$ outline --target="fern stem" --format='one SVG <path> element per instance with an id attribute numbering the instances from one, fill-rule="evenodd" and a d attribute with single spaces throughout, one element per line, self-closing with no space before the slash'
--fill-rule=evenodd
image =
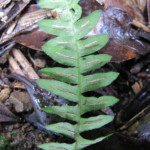
<path id="1" fill-rule="evenodd" d="M 72 28 L 71 26 L 72 30 L 75 43 L 76 50 L 75 50 L 77 54 L 77 64 L 78 80 L 78 105 L 77 109 L 78 107 L 77 114 L 77 123 L 76 130 L 75 134 L 76 132 L 75 139 L 76 143 L 75 144 L 75 150 L 78 150 L 78 142 L 80 134 L 80 130 L 79 132 L 80 126 L 81 112 L 82 106 L 81 101 L 82 103 L 81 94 L 81 76 L 80 65 L 81 67 L 80 62 L 79 47 L 77 43 L 78 39 L 77 40 L 76 35 L 74 27 L 74 22 L 73 17 L 70 12 L 70 10 L 69 12 L 70 8 L 68 4 L 67 2 L 66 4 L 67 8 L 66 6 L 69 15 L 70 17 Z"/>
<path id="2" fill-rule="evenodd" d="M 78 58 L 77 61 L 78 75 L 78 90 L 79 88 L 78 93 L 78 108 L 77 117 L 77 121 L 76 134 L 77 132 L 76 137 L 76 141 L 75 150 L 78 150 L 78 141 L 80 134 L 79 130 L 80 126 L 81 112 L 82 107 L 81 104 L 82 99 L 81 98 L 81 77 L 80 64 L 79 49 L 77 44 L 76 43 L 76 47 L 77 57 Z M 76 39 L 75 39 L 76 41 L 78 40 Z"/>

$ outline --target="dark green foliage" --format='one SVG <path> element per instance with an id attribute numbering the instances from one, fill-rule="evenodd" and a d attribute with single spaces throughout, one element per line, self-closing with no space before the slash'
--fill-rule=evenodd
<path id="1" fill-rule="evenodd" d="M 63 143 L 50 143 L 41 145 L 38 147 L 48 150 L 79 150 L 90 145 L 101 141 L 108 136 L 98 138 L 94 140 L 88 140 L 83 138 L 80 134 L 85 131 L 99 128 L 112 121 L 114 116 L 105 115 L 101 115 L 87 118 L 83 118 L 82 115 L 89 111 L 93 111 L 107 107 L 115 104 L 118 100 L 117 98 L 110 96 L 103 96 L 98 98 L 94 97 L 86 97 L 81 94 L 85 93 L 85 92 L 94 90 L 98 88 L 103 87 L 108 85 L 117 78 L 118 74 L 114 72 L 102 73 L 97 73 L 89 75 L 82 75 L 87 72 L 92 71 L 101 67 L 110 61 L 111 56 L 105 54 L 91 55 L 95 52 L 103 47 L 107 43 L 108 39 L 108 35 L 99 35 L 88 38 L 83 40 L 82 38 L 86 35 L 94 28 L 98 21 L 100 17 L 101 11 L 96 11 L 89 15 L 89 16 L 79 20 L 82 12 L 81 8 L 78 4 L 79 0 L 42 0 L 38 3 L 40 7 L 52 9 L 59 14 L 57 20 L 45 20 L 38 22 L 38 26 L 46 32 L 59 36 L 51 40 L 46 43 L 42 48 L 46 54 L 61 64 L 69 66 L 66 68 L 59 67 L 51 68 L 45 68 L 40 71 L 54 78 L 56 80 L 49 80 L 41 79 L 37 81 L 39 86 L 64 98 L 71 102 L 75 102 L 77 104 L 74 106 L 65 105 L 61 106 L 50 106 L 42 109 L 49 113 L 56 114 L 62 117 L 76 122 L 76 124 L 74 125 L 70 123 L 64 122 L 48 125 L 46 128 L 52 131 L 60 133 L 74 139 L 76 141 L 72 144 Z"/>

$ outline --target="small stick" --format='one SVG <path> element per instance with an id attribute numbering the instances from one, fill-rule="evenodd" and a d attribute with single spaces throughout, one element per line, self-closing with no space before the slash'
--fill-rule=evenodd
<path id="1" fill-rule="evenodd" d="M 32 67 L 31 65 L 25 57 L 20 50 L 15 49 L 14 48 L 12 52 L 15 58 L 18 62 L 21 67 L 22 67 L 24 71 L 24 75 L 25 74 L 31 79 L 39 79 L 39 77 Z"/>
<path id="2" fill-rule="evenodd" d="M 133 20 L 132 23 L 132 25 L 137 26 L 135 27 L 141 28 L 146 32 L 150 32 L 150 29 L 146 26 L 136 20 Z"/>

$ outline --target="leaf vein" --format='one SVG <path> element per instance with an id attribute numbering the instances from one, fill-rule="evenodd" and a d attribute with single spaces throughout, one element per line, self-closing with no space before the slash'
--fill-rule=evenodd
<path id="1" fill-rule="evenodd" d="M 81 50 L 82 51 L 86 49 L 96 45 L 100 43 L 97 41 L 95 41 L 91 43 L 84 46 Z"/>
<path id="2" fill-rule="evenodd" d="M 86 23 L 81 26 L 80 30 L 78 30 L 77 34 L 83 30 L 84 28 L 91 24 L 90 20 L 89 22 L 88 20 Z"/>
<path id="3" fill-rule="evenodd" d="M 94 105 L 104 104 L 105 102 L 105 100 L 101 101 L 93 102 L 85 104 L 85 106 Z"/>
<path id="4" fill-rule="evenodd" d="M 102 79 L 98 79 L 87 82 L 88 83 L 83 86 L 84 87 L 85 87 L 89 85 L 95 84 L 97 82 L 105 80 L 107 78 L 100 78 Z"/>
<path id="5" fill-rule="evenodd" d="M 58 52 L 56 52 L 56 56 L 57 55 L 66 59 L 73 60 L 71 61 L 76 61 L 76 59 L 62 54 Z"/>
<path id="6" fill-rule="evenodd" d="M 67 30 L 71 30 L 65 26 L 63 26 L 53 25 L 52 28 L 54 29 Z"/>
<path id="7" fill-rule="evenodd" d="M 51 86 L 51 87 L 56 89 L 62 92 L 64 92 L 73 96 L 77 96 L 76 95 L 72 93 L 67 90 L 60 88 L 56 86 Z"/>
<path id="8" fill-rule="evenodd" d="M 84 64 L 84 66 L 87 66 L 95 64 L 100 63 L 100 60 L 96 59 L 98 60 L 91 61 Z"/>
<path id="9" fill-rule="evenodd" d="M 55 72 L 55 74 L 62 76 L 73 78 L 77 78 L 76 77 L 70 74 L 66 74 L 61 72 Z"/>
<path id="10" fill-rule="evenodd" d="M 99 123 L 103 120 L 102 119 L 98 119 L 100 120 L 88 121 L 81 126 L 87 126 L 92 124 Z"/>
<path id="11" fill-rule="evenodd" d="M 61 129 L 66 131 L 74 135 L 75 133 L 72 131 L 66 128 L 62 127 L 57 127 L 57 129 Z"/>

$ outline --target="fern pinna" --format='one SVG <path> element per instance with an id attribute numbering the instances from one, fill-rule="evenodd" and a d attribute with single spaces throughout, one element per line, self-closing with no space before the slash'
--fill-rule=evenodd
<path id="1" fill-rule="evenodd" d="M 82 132 L 90 130 L 99 128 L 112 121 L 113 116 L 105 115 L 100 115 L 88 118 L 84 118 L 83 115 L 88 112 L 98 110 L 112 105 L 118 101 L 118 99 L 114 97 L 110 96 L 102 96 L 98 98 L 94 97 L 87 97 L 83 96 L 83 93 L 102 87 L 109 85 L 112 81 L 116 79 L 119 74 L 114 72 L 102 73 L 97 73 L 89 75 L 84 75 L 89 72 L 101 67 L 105 64 L 111 60 L 111 56 L 104 54 L 90 55 L 100 49 L 107 43 L 108 39 L 108 35 L 97 35 L 84 39 L 82 38 L 90 32 L 93 29 L 97 23 L 100 17 L 100 10 L 94 12 L 87 17 L 80 19 L 82 13 L 82 9 L 78 4 L 79 0 L 41 0 L 38 5 L 44 8 L 48 8 L 56 11 L 58 15 L 56 20 L 51 20 L 49 19 L 40 21 L 38 24 L 40 28 L 47 32 L 53 34 L 59 36 L 53 39 L 52 39 L 45 44 L 42 48 L 46 54 L 59 63 L 68 66 L 64 68 L 61 67 L 47 68 L 42 69 L 41 72 L 53 77 L 54 80 L 41 79 L 37 81 L 38 85 L 43 88 L 60 96 L 72 102 L 76 103 L 76 105 L 51 106 L 41 109 L 48 113 L 57 114 L 63 118 L 76 122 L 73 124 L 67 122 L 63 122 L 52 124 L 45 127 L 49 130 L 63 134 L 75 140 L 75 142 L 71 144 L 63 143 L 48 143 L 40 145 L 39 147 L 48 150 L 79 150 L 84 148 L 92 144 L 96 143 L 105 139 L 108 135 L 104 137 L 100 137 L 94 140 L 85 139 L 85 138 L 81 136 Z"/>

